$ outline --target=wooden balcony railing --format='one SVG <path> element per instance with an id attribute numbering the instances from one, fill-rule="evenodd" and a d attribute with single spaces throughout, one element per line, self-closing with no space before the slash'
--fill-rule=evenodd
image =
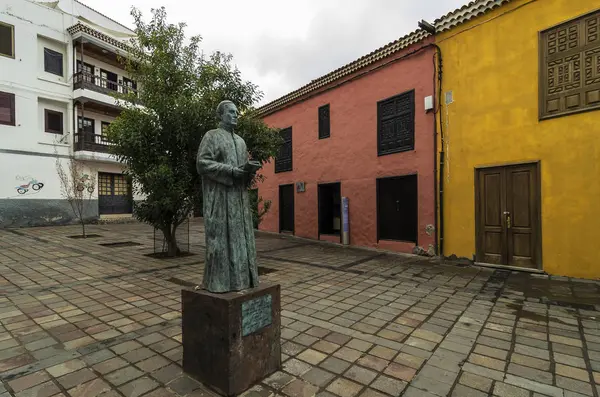
<path id="1" fill-rule="evenodd" d="M 74 145 L 75 151 L 84 151 L 82 150 L 90 151 L 108 153 L 111 144 L 104 135 L 93 134 L 88 132 L 84 132 L 80 131 L 79 133 L 75 134 L 75 140 Z"/>
<path id="2" fill-rule="evenodd" d="M 125 84 L 116 82 L 85 72 L 79 72 L 74 74 L 73 79 L 73 89 L 88 89 L 109 95 L 116 92 L 121 93 L 133 93 L 137 95 L 137 90 Z"/>

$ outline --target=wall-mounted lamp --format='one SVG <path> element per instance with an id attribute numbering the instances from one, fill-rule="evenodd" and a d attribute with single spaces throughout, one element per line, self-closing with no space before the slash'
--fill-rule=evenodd
<path id="1" fill-rule="evenodd" d="M 421 20 L 418 24 L 419 28 L 420 28 L 433 35 L 434 34 L 436 34 L 436 27 L 428 22 L 424 20 Z"/>

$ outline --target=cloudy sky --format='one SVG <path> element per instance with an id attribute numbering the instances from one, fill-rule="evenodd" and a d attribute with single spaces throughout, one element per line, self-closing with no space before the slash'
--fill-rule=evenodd
<path id="1" fill-rule="evenodd" d="M 85 4 L 132 28 L 131 6 L 141 10 L 148 20 L 151 8 L 165 5 L 169 21 L 173 23 L 187 22 L 187 35 L 201 35 L 203 39 L 203 51 L 210 52 L 216 50 L 231 53 L 244 78 L 258 84 L 265 96 L 260 104 L 264 104 L 277 98 L 416 29 L 418 20 L 424 19 L 431 22 L 436 18 L 464 4 L 467 0 L 231 0 L 224 1 L 207 0 L 80 0 Z"/>

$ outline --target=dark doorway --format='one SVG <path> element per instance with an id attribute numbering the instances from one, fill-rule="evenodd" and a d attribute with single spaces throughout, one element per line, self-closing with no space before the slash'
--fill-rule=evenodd
<path id="1" fill-rule="evenodd" d="M 539 268 L 541 255 L 540 232 L 540 196 L 538 168 L 536 163 L 510 166 L 486 168 L 476 170 L 476 255 L 477 261 L 488 263 L 530 268 Z"/>
<path id="2" fill-rule="evenodd" d="M 294 233 L 294 185 L 292 184 L 290 185 L 283 185 L 279 187 L 279 206 L 280 228 L 280 232 L 285 232 Z"/>
<path id="3" fill-rule="evenodd" d="M 341 187 L 340 183 L 333 183 L 331 184 L 322 184 L 318 186 L 318 196 L 319 210 L 318 214 L 319 222 L 319 234 L 332 235 L 340 235 L 341 225 Z"/>
<path id="4" fill-rule="evenodd" d="M 378 240 L 391 240 L 417 243 L 418 221 L 418 208 L 417 175 L 385 178 L 377 180 L 377 206 L 378 228 Z"/>
<path id="5" fill-rule="evenodd" d="M 100 73 L 101 77 L 101 87 L 106 88 L 110 90 L 117 91 L 118 89 L 118 77 L 115 73 L 101 69 Z"/>
<path id="6" fill-rule="evenodd" d="M 126 176 L 121 174 L 99 173 L 98 176 L 98 188 L 99 214 L 128 214 L 132 213 L 132 193 L 131 186 Z"/>

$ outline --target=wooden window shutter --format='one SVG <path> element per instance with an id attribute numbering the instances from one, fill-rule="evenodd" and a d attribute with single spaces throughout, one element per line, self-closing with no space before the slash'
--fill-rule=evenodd
<path id="1" fill-rule="evenodd" d="M 15 95 L 12 93 L 0 92 L 0 124 L 15 126 Z"/>
<path id="2" fill-rule="evenodd" d="M 292 150 L 292 126 L 287 128 L 280 131 L 283 142 L 281 146 L 278 154 L 275 160 L 275 173 L 290 171 L 292 171 L 293 167 Z"/>
<path id="3" fill-rule="evenodd" d="M 414 150 L 415 118 L 415 92 L 412 90 L 382 101 L 378 102 L 377 118 L 378 156 L 411 150 Z"/>
<path id="4" fill-rule="evenodd" d="M 318 121 L 319 139 L 322 139 L 330 137 L 330 106 L 329 104 L 322 106 L 318 109 Z"/>
<path id="5" fill-rule="evenodd" d="M 539 118 L 543 119 L 586 111 L 600 108 L 600 11 L 594 12 L 543 31 L 540 35 L 540 89 Z"/>

